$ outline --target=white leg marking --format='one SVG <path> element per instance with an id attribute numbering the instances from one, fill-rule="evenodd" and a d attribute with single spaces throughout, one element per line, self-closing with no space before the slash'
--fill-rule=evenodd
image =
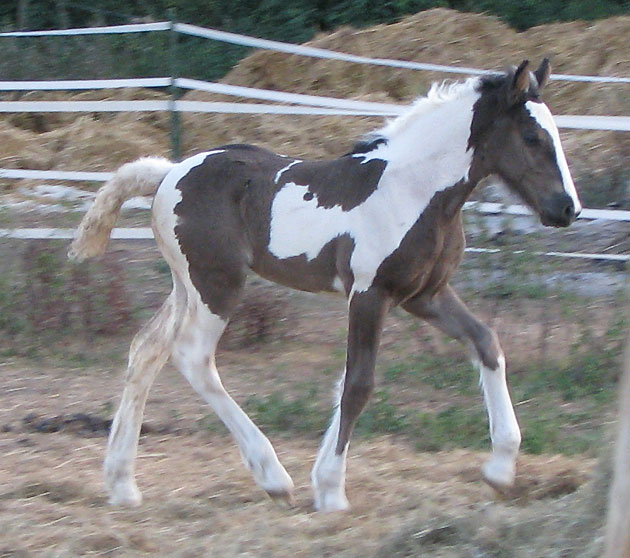
<path id="1" fill-rule="evenodd" d="M 138 441 L 146 399 L 150 388 L 157 374 L 168 359 L 177 324 L 176 291 L 172 292 L 162 308 L 155 316 L 135 337 L 130 349 L 127 377 L 120 405 L 111 427 L 104 466 L 106 486 L 110 497 L 110 503 L 116 505 L 136 506 L 141 504 L 141 494 L 134 480 L 135 462 Z"/>
<path id="2" fill-rule="evenodd" d="M 511 401 L 506 382 L 505 359 L 501 354 L 497 369 L 490 369 L 481 364 L 480 366 L 482 387 L 488 412 L 493 451 L 491 459 L 484 465 L 483 470 L 484 477 L 490 484 L 499 488 L 505 488 L 510 486 L 514 483 L 516 459 L 521 440 L 521 434 Z"/>
<path id="3" fill-rule="evenodd" d="M 350 506 L 345 493 L 346 458 L 348 449 L 348 444 L 340 456 L 336 454 L 336 449 L 339 433 L 341 412 L 340 405 L 341 392 L 345 376 L 345 372 L 339 383 L 337 397 L 337 403 L 331 423 L 325 434 L 312 471 L 311 477 L 314 494 L 314 504 L 317 511 L 330 512 L 348 510 Z"/>
<path id="4" fill-rule="evenodd" d="M 216 345 L 226 325 L 225 321 L 210 312 L 201 301 L 197 292 L 193 294 L 189 292 L 190 298 L 196 297 L 194 308 L 190 308 L 173 353 L 173 358 L 175 363 L 194 388 L 212 408 L 233 435 L 238 445 L 245 464 L 251 471 L 257 484 L 274 497 L 291 498 L 293 483 L 289 475 L 280 463 L 270 442 L 225 390 L 220 379 L 215 361 L 215 354 Z"/>

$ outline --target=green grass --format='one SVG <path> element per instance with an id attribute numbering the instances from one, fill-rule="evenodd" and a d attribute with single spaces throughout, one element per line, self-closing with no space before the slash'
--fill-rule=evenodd
<path id="1" fill-rule="evenodd" d="M 476 373 L 467 359 L 432 355 L 433 354 L 422 354 L 415 358 L 398 361 L 390 365 L 385 369 L 383 378 L 385 385 L 404 385 L 420 387 L 426 385 L 439 390 L 448 390 L 467 395 L 478 392 L 477 386 L 478 382 Z"/>
<path id="2" fill-rule="evenodd" d="M 355 437 L 374 437 L 385 434 L 403 437 L 419 451 L 429 452 L 464 448 L 479 450 L 490 450 L 488 422 L 479 387 L 477 373 L 466 360 L 449 357 L 422 355 L 414 358 L 401 359 L 385 369 L 379 386 L 357 422 Z M 533 363 L 527 367 L 514 370 L 509 380 L 518 419 L 523 432 L 522 450 L 529 453 L 596 454 L 599 447 L 602 426 L 608 420 L 615 394 L 623 327 L 616 323 L 608 334 L 609 347 L 575 352 L 560 362 Z M 264 431 L 273 434 L 320 436 L 327 428 L 332 412 L 329 398 L 319 391 L 317 383 L 303 382 L 291 387 L 290 393 L 280 392 L 252 396 L 245 401 L 245 410 Z M 214 430 L 221 428 L 215 418 L 205 418 L 199 426 Z M 418 402 L 408 395 L 418 393 Z M 435 410 L 426 410 L 429 401 Z"/>
<path id="3" fill-rule="evenodd" d="M 281 392 L 275 392 L 265 396 L 254 395 L 249 397 L 244 404 L 244 409 L 262 430 L 270 432 L 285 432 L 290 431 L 302 433 L 320 433 L 325 430 L 328 418 L 326 414 L 317 405 L 317 389 L 313 387 L 308 387 L 305 392 L 295 396 L 288 396 Z"/>
<path id="4" fill-rule="evenodd" d="M 444 410 L 437 413 L 422 412 L 417 414 L 412 422 L 412 434 L 415 442 L 415 446 L 418 451 L 436 451 L 447 450 L 456 448 L 485 449 L 489 448 L 489 439 L 486 414 L 480 405 L 470 408 L 451 406 Z"/>
<path id="5" fill-rule="evenodd" d="M 384 389 L 376 392 L 371 401 L 359 418 L 355 430 L 358 435 L 367 436 L 369 437 L 381 434 L 396 434 L 408 432 L 410 425 L 409 418 L 400 407 L 390 402 L 390 392 Z"/>

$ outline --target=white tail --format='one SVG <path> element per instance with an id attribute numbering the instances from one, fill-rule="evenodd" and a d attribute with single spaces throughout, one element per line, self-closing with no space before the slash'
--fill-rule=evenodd
<path id="1" fill-rule="evenodd" d="M 173 167 L 173 163 L 163 158 L 146 157 L 122 166 L 108 182 L 98 191 L 93 204 L 83 218 L 78 228 L 77 233 L 68 253 L 68 257 L 73 260 L 81 261 L 104 253 L 120 210 L 125 201 L 136 196 L 153 196 L 167 173 Z"/>

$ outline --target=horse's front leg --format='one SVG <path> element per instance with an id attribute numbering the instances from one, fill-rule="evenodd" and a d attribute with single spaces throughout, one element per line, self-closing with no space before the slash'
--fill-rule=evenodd
<path id="1" fill-rule="evenodd" d="M 476 318 L 467 308 L 451 287 L 447 285 L 435 297 L 428 299 L 421 296 L 408 301 L 402 306 L 409 312 L 426 320 L 448 335 L 471 345 L 474 350 L 473 361 L 479 366 L 484 397 L 488 413 L 493 452 L 491 459 L 483 466 L 484 479 L 493 487 L 500 490 L 510 487 L 514 481 L 516 460 L 521 440 L 520 430 L 514 412 L 506 382 L 506 372 L 504 355 L 495 332 Z"/>
<path id="2" fill-rule="evenodd" d="M 384 318 L 389 306 L 389 298 L 377 289 L 370 289 L 362 293 L 354 293 L 349 304 L 349 324 L 346 369 L 340 382 L 336 408 L 330 425 L 325 435 L 312 472 L 312 480 L 316 510 L 328 512 L 345 510 L 350 507 L 345 494 L 345 481 L 346 459 L 350 437 L 359 416 L 366 404 L 374 388 L 374 372 L 376 356 Z"/>

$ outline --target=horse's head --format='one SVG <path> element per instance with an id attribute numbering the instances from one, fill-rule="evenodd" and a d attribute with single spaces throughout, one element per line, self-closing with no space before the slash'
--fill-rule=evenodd
<path id="1" fill-rule="evenodd" d="M 549 108 L 540 98 L 540 93 L 549 80 L 550 70 L 549 62 L 546 58 L 535 72 L 530 72 L 528 61 L 522 62 L 519 67 L 503 75 L 482 78 L 481 95 L 475 105 L 469 145 L 474 149 L 472 171 L 478 176 L 497 175 L 531 207 L 539 216 L 543 225 L 561 227 L 569 226 L 581 211 L 581 205 L 562 148 L 558 130 Z"/>

